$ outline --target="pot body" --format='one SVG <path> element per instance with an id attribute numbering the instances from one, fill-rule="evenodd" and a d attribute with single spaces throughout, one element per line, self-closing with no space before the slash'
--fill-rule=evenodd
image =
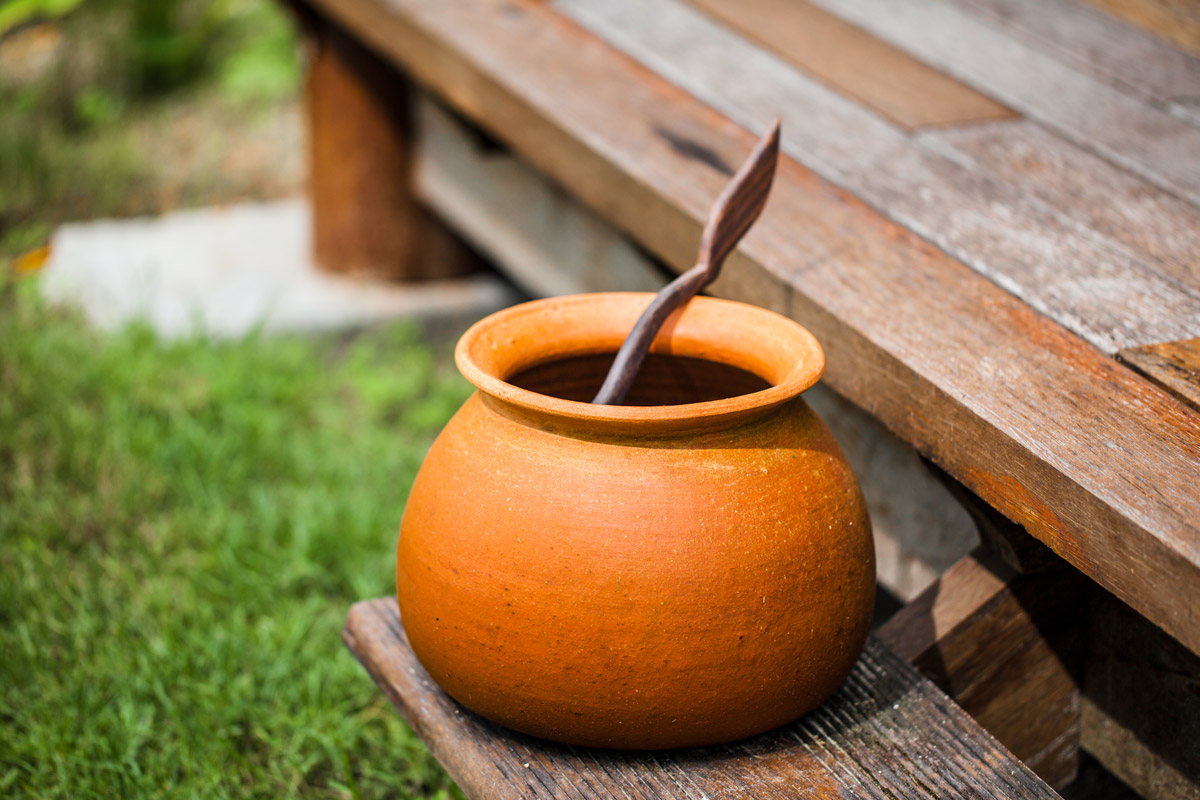
<path id="1" fill-rule="evenodd" d="M 847 676 L 867 636 L 874 595 L 874 553 L 864 501 L 851 471 L 828 429 L 798 395 L 746 414 L 650 430 L 580 424 L 480 391 L 470 398 L 438 437 L 418 474 L 402 522 L 397 561 L 398 601 L 412 648 L 435 681 L 463 705 L 509 728 L 587 747 L 658 748 L 705 745 L 743 738 L 794 720 L 826 699 Z"/>

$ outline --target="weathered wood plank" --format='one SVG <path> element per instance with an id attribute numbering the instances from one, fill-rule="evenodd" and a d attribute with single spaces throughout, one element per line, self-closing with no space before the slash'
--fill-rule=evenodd
<path id="1" fill-rule="evenodd" d="M 1052 133 L 1035 124 L 984 125 L 933 134 L 940 146 L 951 148 L 954 157 L 969 162 L 973 169 L 1011 182 L 1029 197 L 1033 197 L 1135 254 L 1146 270 L 1154 269 L 1191 292 L 1200 291 L 1200 208 L 1152 187 L 1138 177 L 1090 153 L 1068 145 Z"/>
<path id="2" fill-rule="evenodd" d="M 1072 563 L 1192 648 L 1200 652 L 1200 609 L 1177 600 L 1200 592 L 1200 501 L 1192 477 L 1200 460 L 1200 415 L 919 238 L 785 157 L 767 210 L 727 265 L 713 293 L 771 308 L 801 321 L 821 340 L 827 354 L 826 381 Z M 679 271 L 691 266 L 707 209 L 756 137 L 538 3 L 515 0 L 463 0 L 435 3 L 406 0 L 320 0 L 323 7 L 497 137 Z"/>
<path id="3" fill-rule="evenodd" d="M 983 19 L 955 7 L 954 0 L 920 0 L 898 4 L 889 0 L 813 0 L 816 4 L 861 27 L 1049 127 L 1069 139 L 1196 203 L 1200 196 L 1200 128 L 1156 108 L 1014 38 Z"/>
<path id="4" fill-rule="evenodd" d="M 1026 121 L 985 124 L 988 134 L 976 134 L 973 129 L 926 131 L 913 139 L 677 0 L 662 0 L 650 5 L 630 0 L 559 0 L 556 7 L 648 66 L 746 126 L 756 128 L 777 114 L 783 119 L 783 151 L 966 262 L 971 267 L 1109 353 L 1128 346 L 1200 335 L 1200 279 L 1185 285 L 1147 257 L 1087 226 L 1092 216 L 1112 225 L 1124 214 L 1090 192 L 1078 199 L 1054 185 L 1061 173 L 1081 165 L 1070 144 L 1033 131 L 1038 127 Z M 1165 197 L 1133 204 L 1126 222 L 1133 228 L 1138 210 L 1170 208 L 1175 214 L 1159 214 L 1151 231 L 1120 234 L 1127 239 L 1152 235 L 1175 224 L 1179 229 L 1159 247 L 1174 253 L 1185 250 L 1200 232 L 1200 210 L 1092 157 L 1099 165 L 1100 184 L 1123 189 L 1125 196 Z M 997 140 L 1011 162 L 1023 139 L 1037 141 L 1045 163 L 1065 165 L 1059 170 L 995 169 L 975 164 L 971 146 Z M 1176 275 L 1190 275 L 1196 258 L 1190 257 L 1187 267 L 1173 266 Z M 1076 176 L 1073 181 L 1086 184 L 1086 176 Z"/>
<path id="5" fill-rule="evenodd" d="M 1060 788 L 1073 780 L 1077 771 L 1080 736 L 1080 694 L 1077 686 L 1083 627 L 1079 623 L 1081 576 L 1071 571 L 1049 575 L 1020 576 L 981 548 L 952 567 L 929 589 L 894 615 L 878 632 L 879 639 L 957 701 L 978 722 L 1049 784 Z"/>
<path id="6" fill-rule="evenodd" d="M 1120 353 L 1120 358 L 1194 407 L 1200 410 L 1200 337 L 1187 340 L 1161 343 L 1125 350 Z"/>
<path id="7" fill-rule="evenodd" d="M 859 101 L 906 129 L 951 125 L 1016 117 L 1015 113 L 982 94 L 937 71 L 828 12 L 801 0 L 690 0 L 726 26 L 743 33 L 841 93 Z"/>
<path id="8" fill-rule="evenodd" d="M 463 709 L 434 684 L 410 650 L 393 597 L 360 603 L 351 609 L 343 636 L 346 644 L 467 795 L 473 798 L 741 798 L 878 798 L 994 797 L 1054 798 L 1055 794 L 937 689 L 879 643 L 871 640 L 844 686 L 820 708 L 795 723 L 745 741 L 717 747 L 657 752 L 610 751 L 563 746 L 507 731 Z"/>
<path id="9" fill-rule="evenodd" d="M 1185 103 L 1200 94 L 1200 59 L 1164 40 L 1076 0 L 957 0 L 963 9 L 987 15 L 989 21 L 1034 47 L 1115 87 L 1144 97 L 1161 108 L 1176 114 L 1188 114 Z"/>
<path id="10" fill-rule="evenodd" d="M 1169 40 L 1195 53 L 1200 54 L 1200 7 L 1187 0 L 1082 0 L 1113 15 L 1124 19 L 1152 33 Z"/>

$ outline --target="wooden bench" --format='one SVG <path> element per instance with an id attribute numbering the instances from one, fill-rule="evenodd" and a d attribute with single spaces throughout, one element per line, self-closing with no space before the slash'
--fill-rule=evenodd
<path id="1" fill-rule="evenodd" d="M 1200 208 L 1200 60 L 1179 46 L 1075 0 L 814 1 L 684 0 L 302 0 L 316 54 L 310 80 L 317 249 L 330 267 L 374 267 L 417 278 L 411 265 L 441 263 L 449 274 L 466 267 L 454 241 L 406 188 L 412 160 L 412 83 L 421 86 L 477 130 L 482 148 L 505 148 L 675 272 L 690 266 L 707 207 L 772 113 L 784 117 L 784 153 L 771 204 L 712 291 L 794 316 L 817 334 L 828 352 L 827 385 L 881 422 L 949 477 L 990 543 L 1018 569 L 1003 579 L 964 560 L 902 614 L 880 639 L 906 655 L 1018 755 L 1055 784 L 1068 780 L 1081 745 L 1147 797 L 1194 797 L 1200 782 L 1200 601 Z M 1000 658 L 1045 693 L 1027 692 L 980 662 Z M 364 255 L 353 250 L 367 241 L 385 241 Z"/>

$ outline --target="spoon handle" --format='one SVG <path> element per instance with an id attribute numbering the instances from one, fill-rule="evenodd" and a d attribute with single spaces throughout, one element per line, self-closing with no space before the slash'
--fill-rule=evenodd
<path id="1" fill-rule="evenodd" d="M 617 405 L 624 400 L 658 332 L 668 317 L 717 277 L 725 259 L 757 219 L 766 203 L 778 161 L 780 122 L 776 117 L 749 157 L 722 192 L 711 211 L 703 233 L 697 264 L 664 287 L 643 312 L 619 350 L 602 386 L 592 401 L 596 404 Z"/>

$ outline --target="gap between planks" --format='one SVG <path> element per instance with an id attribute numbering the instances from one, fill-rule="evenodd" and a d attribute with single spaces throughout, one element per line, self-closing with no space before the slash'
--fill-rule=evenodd
<path id="1" fill-rule="evenodd" d="M 1193 407 L 1200 411 L 1200 337 L 1188 340 L 1155 344 L 1124 350 L 1119 354 L 1122 360 L 1178 396 Z"/>

